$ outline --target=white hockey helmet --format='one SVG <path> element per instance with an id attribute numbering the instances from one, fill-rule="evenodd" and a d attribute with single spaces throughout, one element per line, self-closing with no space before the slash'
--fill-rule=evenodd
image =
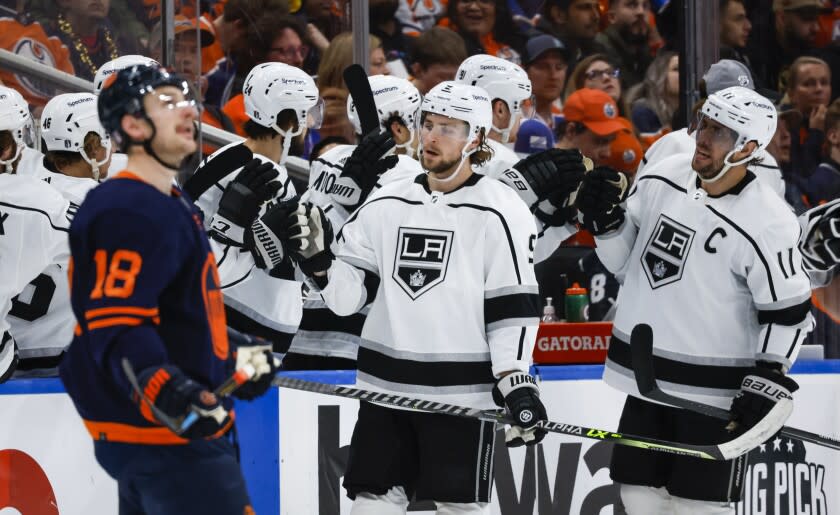
<path id="1" fill-rule="evenodd" d="M 272 128 L 284 137 L 284 148 L 280 163 L 285 161 L 292 138 L 301 134 L 307 128 L 319 128 L 322 121 L 324 104 L 313 79 L 301 69 L 279 62 L 271 62 L 256 65 L 246 77 L 243 87 L 245 112 L 252 121 L 267 128 Z M 286 110 L 294 110 L 298 130 L 286 131 L 277 125 L 279 114 Z"/>
<path id="2" fill-rule="evenodd" d="M 4 86 L 0 86 L 0 131 L 5 130 L 10 131 L 16 146 L 15 153 L 7 160 L 0 160 L 0 165 L 4 166 L 6 171 L 12 173 L 12 165 L 19 157 L 24 146 L 33 146 L 33 128 L 32 119 L 27 102 L 17 90 Z"/>
<path id="3" fill-rule="evenodd" d="M 387 123 L 393 114 L 397 116 L 409 130 L 410 137 L 408 142 L 396 147 L 410 149 L 414 138 L 418 115 L 421 103 L 421 95 L 415 86 L 408 80 L 393 76 L 375 75 L 369 77 L 370 84 L 381 127 L 388 131 Z M 356 134 L 362 135 L 361 124 L 351 95 L 348 95 L 347 104 L 348 117 L 355 130 Z"/>
<path id="4" fill-rule="evenodd" d="M 433 113 L 464 121 L 469 125 L 469 141 L 478 136 L 483 128 L 486 135 L 492 125 L 492 108 L 489 96 L 485 90 L 479 87 L 458 83 L 454 81 L 444 81 L 432 88 L 424 97 L 421 107 L 421 113 Z"/>
<path id="5" fill-rule="evenodd" d="M 106 163 L 111 153 L 111 138 L 99 120 L 97 105 L 97 96 L 90 93 L 69 93 L 55 96 L 45 105 L 41 117 L 41 136 L 47 151 L 63 151 L 79 153 L 85 161 L 91 165 L 94 179 L 99 180 L 100 168 Z M 91 131 L 100 137 L 101 146 L 106 150 L 106 158 L 99 161 L 85 152 L 84 145 L 85 138 Z"/>
<path id="6" fill-rule="evenodd" d="M 480 87 L 486 91 L 492 100 L 500 99 L 506 103 L 511 114 L 511 118 L 507 128 L 491 127 L 502 135 L 503 142 L 509 141 L 510 133 L 521 115 L 523 102 L 532 97 L 532 87 L 530 79 L 524 69 L 516 64 L 498 57 L 485 54 L 480 54 L 469 57 L 462 62 L 456 74 L 456 82 Z"/>
<path id="7" fill-rule="evenodd" d="M 703 117 L 716 122 L 730 129 L 737 135 L 733 148 L 724 158 L 724 166 L 716 176 L 710 179 L 702 179 L 706 182 L 714 182 L 721 178 L 730 168 L 747 162 L 760 155 L 770 142 L 775 134 L 777 123 L 777 110 L 771 101 L 753 90 L 740 86 L 733 86 L 709 95 L 701 109 L 701 124 Z M 736 162 L 730 162 L 731 155 L 742 150 L 745 144 L 751 141 L 756 141 L 757 148 L 749 155 Z"/>
<path id="8" fill-rule="evenodd" d="M 146 56 L 130 54 L 118 57 L 102 65 L 98 70 L 94 77 L 93 84 L 93 93 L 97 95 L 101 92 L 104 83 L 107 77 L 121 70 L 134 65 L 161 66 L 158 62 Z"/>

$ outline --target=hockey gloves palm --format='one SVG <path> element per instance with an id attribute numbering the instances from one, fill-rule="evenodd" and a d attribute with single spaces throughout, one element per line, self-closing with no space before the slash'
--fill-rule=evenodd
<path id="1" fill-rule="evenodd" d="M 547 421 L 547 413 L 539 397 L 539 390 L 533 377 L 523 372 L 514 372 L 500 379 L 493 390 L 494 401 L 501 407 L 505 407 L 516 422 L 506 433 L 506 443 L 508 447 L 529 446 L 539 443 L 546 436 L 546 430 L 539 426 L 538 423 Z"/>
<path id="2" fill-rule="evenodd" d="M 805 265 L 810 270 L 822 272 L 830 270 L 840 262 L 840 201 L 833 201 L 810 210 L 804 214 L 805 220 L 805 226 L 802 238 L 799 245 Z"/>
<path id="3" fill-rule="evenodd" d="M 365 135 L 361 142 L 355 149 L 344 165 L 343 169 L 332 190 L 332 196 L 334 201 L 346 207 L 351 211 L 363 203 L 375 186 L 378 179 L 384 173 L 395 166 L 399 158 L 395 155 L 384 157 L 396 144 L 388 131 L 380 133 L 378 129 Z"/>
<path id="4" fill-rule="evenodd" d="M 295 250 L 299 249 L 308 233 L 307 222 L 305 213 L 296 199 L 281 202 L 273 206 L 262 216 L 254 220 L 249 231 L 245 235 L 245 247 L 250 250 L 258 267 L 267 270 L 272 270 L 283 262 L 286 255 Z"/>
<path id="5" fill-rule="evenodd" d="M 334 239 L 333 229 L 329 220 L 320 207 L 308 204 L 300 205 L 306 217 L 308 230 L 304 242 L 297 251 L 292 253 L 292 258 L 304 274 L 310 277 L 317 272 L 322 272 L 329 269 L 334 256 L 331 250 L 331 245 Z"/>
<path id="6" fill-rule="evenodd" d="M 580 214 L 580 219 L 583 226 L 594 235 L 601 235 L 616 229 L 621 226 L 625 218 L 624 209 L 619 206 L 626 197 L 629 184 L 626 175 L 611 168 L 600 166 L 585 174 L 580 189 L 577 194 L 575 204 Z"/>
<path id="7" fill-rule="evenodd" d="M 246 366 L 254 367 L 254 375 L 234 392 L 234 396 L 240 399 L 249 401 L 261 396 L 270 388 L 272 380 L 280 366 L 280 361 L 274 357 L 271 343 L 246 345 L 240 344 L 237 348 L 235 355 L 235 370 L 241 370 Z"/>
<path id="8" fill-rule="evenodd" d="M 773 425 L 775 432 L 781 429 L 789 414 L 772 420 L 765 420 L 777 403 L 784 400 L 792 400 L 792 393 L 798 389 L 798 384 L 791 378 L 784 375 L 779 369 L 760 365 L 753 368 L 747 376 L 742 380 L 741 389 L 732 402 L 730 410 L 730 423 L 726 426 L 728 430 L 743 433 L 761 422 Z"/>
<path id="9" fill-rule="evenodd" d="M 213 393 L 203 386 L 184 375 L 177 367 L 170 365 L 158 367 L 151 367 L 138 373 L 138 382 L 143 394 L 143 399 L 138 398 L 136 394 L 134 399 L 140 406 L 141 413 L 147 420 L 157 423 L 164 423 L 149 405 L 150 403 L 165 416 L 180 424 L 191 411 L 198 414 L 198 420 L 179 436 L 189 439 L 196 439 L 210 437 L 226 429 L 232 422 L 228 412 Z"/>
<path id="10" fill-rule="evenodd" d="M 227 186 L 220 200 L 218 210 L 211 220 L 210 235 L 223 243 L 243 247 L 246 232 L 256 218 L 262 204 L 274 197 L 283 185 L 275 180 L 279 174 L 272 162 L 264 162 L 256 158 L 245 165 L 236 177 Z"/>
<path id="11" fill-rule="evenodd" d="M 526 203 L 545 224 L 552 225 L 562 225 L 574 219 L 576 212 L 570 205 L 570 197 L 578 188 L 586 170 L 582 156 L 578 150 L 570 149 L 551 149 L 531 155 L 512 166 L 514 170 L 507 170 L 501 180 L 514 188 Z M 517 179 L 518 174 L 523 179 Z"/>

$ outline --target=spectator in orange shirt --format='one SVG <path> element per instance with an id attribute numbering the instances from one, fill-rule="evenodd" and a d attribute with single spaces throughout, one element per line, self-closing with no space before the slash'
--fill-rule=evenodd
<path id="1" fill-rule="evenodd" d="M 517 64 L 522 64 L 521 49 L 523 38 L 512 23 L 512 17 L 507 6 L 506 0 L 449 0 L 446 19 L 441 20 L 441 25 L 450 27 L 461 35 L 466 43 L 468 55 L 474 55 L 484 53 L 508 60 Z"/>

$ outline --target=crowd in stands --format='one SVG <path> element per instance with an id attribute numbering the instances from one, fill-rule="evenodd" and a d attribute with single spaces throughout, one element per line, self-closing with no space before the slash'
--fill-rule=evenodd
<path id="1" fill-rule="evenodd" d="M 692 123 L 679 117 L 680 92 L 677 12 L 683 2 L 663 0 L 369 0 L 369 74 L 392 74 L 410 79 L 422 95 L 441 81 L 453 79 L 460 64 L 471 55 L 488 53 L 523 66 L 531 81 L 534 94 L 524 107 L 524 119 L 507 143 L 521 155 L 550 148 L 589 148 L 586 154 L 598 164 L 607 164 L 633 176 L 646 150 L 662 136 Z M 323 126 L 292 146 L 291 153 L 305 158 L 328 145 L 356 140 L 346 111 L 348 91 L 341 72 L 352 60 L 351 0 L 175 0 L 174 70 L 191 78 L 205 104 L 201 122 L 242 135 L 246 117 L 242 93 L 245 77 L 256 64 L 275 61 L 298 67 L 314 77 L 325 105 Z M 784 182 L 785 198 L 797 214 L 840 195 L 840 73 L 832 73 L 840 64 L 840 0 L 719 0 L 719 57 L 741 63 L 744 79 L 777 105 L 780 123 L 768 152 L 774 159 Z M 161 4 L 153 0 L 18 0 L 14 5 L 5 0 L 0 25 L 0 47 L 91 81 L 101 65 L 123 54 L 142 54 L 161 61 Z M 21 91 L 37 116 L 41 107 L 58 92 L 44 81 L 0 68 L 0 82 Z M 569 246 L 583 246 L 592 242 L 578 236 Z M 702 96 L 706 93 L 708 75 L 697 86 Z"/>

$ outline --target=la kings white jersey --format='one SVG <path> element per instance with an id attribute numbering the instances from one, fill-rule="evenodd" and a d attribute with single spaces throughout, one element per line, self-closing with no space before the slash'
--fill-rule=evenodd
<path id="1" fill-rule="evenodd" d="M 40 152 L 32 148 L 24 146 L 21 152 L 21 156 L 16 168 L 15 173 L 22 176 L 31 176 L 38 175 L 42 167 L 42 162 L 44 155 Z"/>
<path id="2" fill-rule="evenodd" d="M 283 278 L 270 276 L 265 270 L 256 267 L 251 254 L 248 250 L 220 244 L 211 238 L 211 243 L 218 265 L 226 309 L 228 325 L 240 331 L 270 339 L 275 343 L 275 349 L 285 350 L 297 328 L 300 320 L 302 307 L 300 282 L 292 280 L 292 268 Z M 208 230 L 211 219 L 218 209 L 219 202 L 226 187 L 235 178 L 246 163 L 255 158 L 272 163 L 279 174 L 276 180 L 283 184 L 276 197 L 278 201 L 291 199 L 296 193 L 285 168 L 261 155 L 253 153 L 239 141 L 223 147 L 204 159 L 189 181 L 207 179 L 209 187 L 194 201 L 203 212 L 205 226 Z M 270 203 L 261 207 L 260 216 L 266 212 Z"/>
<path id="3" fill-rule="evenodd" d="M 52 264 L 28 284 L 14 300 L 12 309 L 8 317 L 20 351 L 21 364 L 18 368 L 19 375 L 29 372 L 33 374 L 46 373 L 53 373 L 58 358 L 72 339 L 76 321 L 71 307 L 67 271 L 63 264 Z M 67 207 L 67 219 L 72 219 L 88 192 L 98 184 L 94 179 L 73 177 L 50 171 L 42 161 L 41 166 L 31 174 L 54 188 L 69 203 Z"/>
<path id="4" fill-rule="evenodd" d="M 629 340 L 634 325 L 647 322 L 653 329 L 656 374 L 661 388 L 671 394 L 727 408 L 746 372 L 760 359 L 790 367 L 814 321 L 810 314 L 810 285 L 797 245 L 801 227 L 784 200 L 750 172 L 741 183 L 726 194 L 714 198 L 698 187 L 698 179 L 691 167 L 691 153 L 662 160 L 638 179 L 626 202 L 626 220 L 619 230 L 597 239 L 598 258 L 624 283 L 619 293 L 613 331 L 604 377 L 607 383 L 627 393 L 638 396 L 631 364 Z"/>
<path id="5" fill-rule="evenodd" d="M 523 190 L 519 185 L 527 184 L 524 178 L 513 166 L 520 161 L 519 157 L 505 145 L 494 140 L 486 140 L 493 151 L 493 157 L 481 167 L 474 167 L 475 171 L 501 181 L 508 186 L 518 192 Z M 537 239 L 534 251 L 535 263 L 539 263 L 551 256 L 561 243 L 577 232 L 577 228 L 573 225 L 568 223 L 561 226 L 551 226 L 546 224 L 538 218 L 534 217 L 537 228 Z"/>
<path id="6" fill-rule="evenodd" d="M 490 392 L 500 372 L 528 370 L 539 321 L 539 301 L 531 250 L 535 234 L 532 215 L 513 191 L 497 182 L 474 173 L 463 186 L 449 193 L 429 192 L 425 173 L 413 181 L 394 182 L 375 192 L 347 221 L 338 237 L 340 248 L 328 273 L 329 281 L 322 294 L 326 304 L 339 315 L 350 315 L 371 302 L 359 349 L 357 382 L 360 387 L 481 408 L 494 407 Z"/>
<path id="7" fill-rule="evenodd" d="M 36 335 L 30 329 L 38 328 L 59 293 L 52 279 L 41 273 L 51 265 L 59 265 L 66 275 L 66 265 L 69 255 L 67 236 L 69 221 L 67 214 L 68 203 L 56 190 L 35 177 L 0 173 L 0 263 L 0 336 L 8 330 L 17 343 L 22 360 L 57 356 L 72 339 L 72 328 L 59 330 L 57 326 L 50 326 L 56 333 L 42 331 Z"/>
<path id="8" fill-rule="evenodd" d="M 304 301 L 301 322 L 292 342 L 291 351 L 296 353 L 315 356 L 335 357 L 355 360 L 357 355 L 359 339 L 367 310 L 347 316 L 337 316 L 328 309 L 319 295 L 313 294 Z M 346 202 L 352 193 L 346 188 L 335 184 L 345 164 L 357 145 L 340 145 L 331 149 L 313 161 L 310 167 L 309 186 L 302 199 L 322 208 L 329 219 L 336 234 L 341 229 L 350 214 L 341 202 Z M 397 165 L 383 174 L 378 180 L 374 191 L 387 184 L 402 180 L 411 180 L 424 172 L 417 161 L 405 155 L 399 155 Z"/>
<path id="9" fill-rule="evenodd" d="M 679 130 L 668 133 L 654 142 L 644 155 L 638 166 L 636 177 L 643 175 L 645 170 L 661 160 L 680 154 L 693 154 L 696 147 L 696 141 L 693 136 L 689 135 L 687 127 Z M 781 171 L 775 158 L 767 152 L 763 150 L 761 163 L 749 165 L 748 169 L 754 173 L 758 179 L 770 186 L 782 199 L 785 195 L 785 185 Z"/>

